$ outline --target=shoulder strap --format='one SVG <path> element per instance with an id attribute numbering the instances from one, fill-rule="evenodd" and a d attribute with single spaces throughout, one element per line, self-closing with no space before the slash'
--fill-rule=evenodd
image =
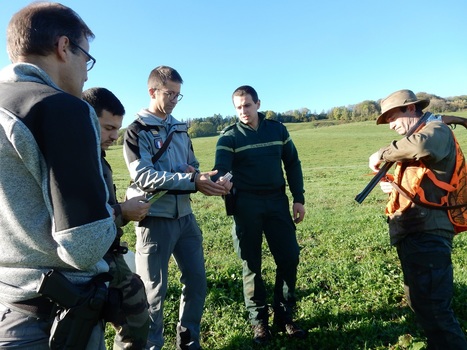
<path id="1" fill-rule="evenodd" d="M 154 164 L 162 155 L 165 152 L 171 141 L 174 133 L 176 132 L 174 131 L 170 133 L 160 149 L 159 150 L 152 158 L 152 163 Z"/>

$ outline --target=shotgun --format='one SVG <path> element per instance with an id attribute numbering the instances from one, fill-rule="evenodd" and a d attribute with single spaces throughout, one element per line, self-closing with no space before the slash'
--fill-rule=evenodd
<path id="1" fill-rule="evenodd" d="M 373 189 L 386 174 L 395 162 L 385 162 L 383 166 L 380 169 L 361 192 L 354 198 L 360 205 Z M 405 137 L 408 137 L 415 133 L 420 126 L 431 116 L 431 112 L 426 112 L 417 122 L 406 134 Z"/>

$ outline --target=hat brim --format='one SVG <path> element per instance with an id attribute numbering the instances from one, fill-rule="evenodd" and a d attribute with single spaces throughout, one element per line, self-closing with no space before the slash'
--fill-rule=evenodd
<path id="1" fill-rule="evenodd" d="M 376 124 L 378 125 L 381 124 L 388 124 L 388 122 L 386 120 L 387 113 L 394 109 L 395 108 L 399 108 L 405 106 L 407 106 L 413 104 L 417 104 L 421 105 L 422 110 L 423 109 L 427 107 L 430 103 L 430 100 L 428 99 L 425 99 L 417 101 L 408 103 L 407 103 L 396 106 L 395 106 L 378 116 Z"/>

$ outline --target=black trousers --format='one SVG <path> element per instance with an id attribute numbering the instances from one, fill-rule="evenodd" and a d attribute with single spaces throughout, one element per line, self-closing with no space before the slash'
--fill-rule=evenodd
<path id="1" fill-rule="evenodd" d="M 397 251 L 400 259 L 404 277 L 405 290 L 407 299 L 425 333 L 429 350 L 467 349 L 467 342 L 464 334 L 454 314 L 451 304 L 453 293 L 453 269 L 451 258 L 452 239 L 430 234 L 418 233 L 409 235 L 399 242 L 397 246 Z"/>

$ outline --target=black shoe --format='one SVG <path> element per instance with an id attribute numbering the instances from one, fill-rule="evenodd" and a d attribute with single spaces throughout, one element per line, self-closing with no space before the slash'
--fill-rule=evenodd
<path id="1" fill-rule="evenodd" d="M 283 332 L 289 336 L 289 337 L 298 339 L 302 339 L 306 338 L 307 334 L 307 332 L 303 329 L 298 326 L 295 322 L 291 320 L 283 321 L 278 321 L 274 320 L 274 326 L 278 328 L 279 331 Z"/>
<path id="2" fill-rule="evenodd" d="M 254 332 L 254 336 L 253 339 L 255 343 L 260 344 L 265 344 L 269 342 L 271 338 L 271 333 L 267 324 L 259 323 L 261 324 L 253 325 L 252 327 Z"/>

